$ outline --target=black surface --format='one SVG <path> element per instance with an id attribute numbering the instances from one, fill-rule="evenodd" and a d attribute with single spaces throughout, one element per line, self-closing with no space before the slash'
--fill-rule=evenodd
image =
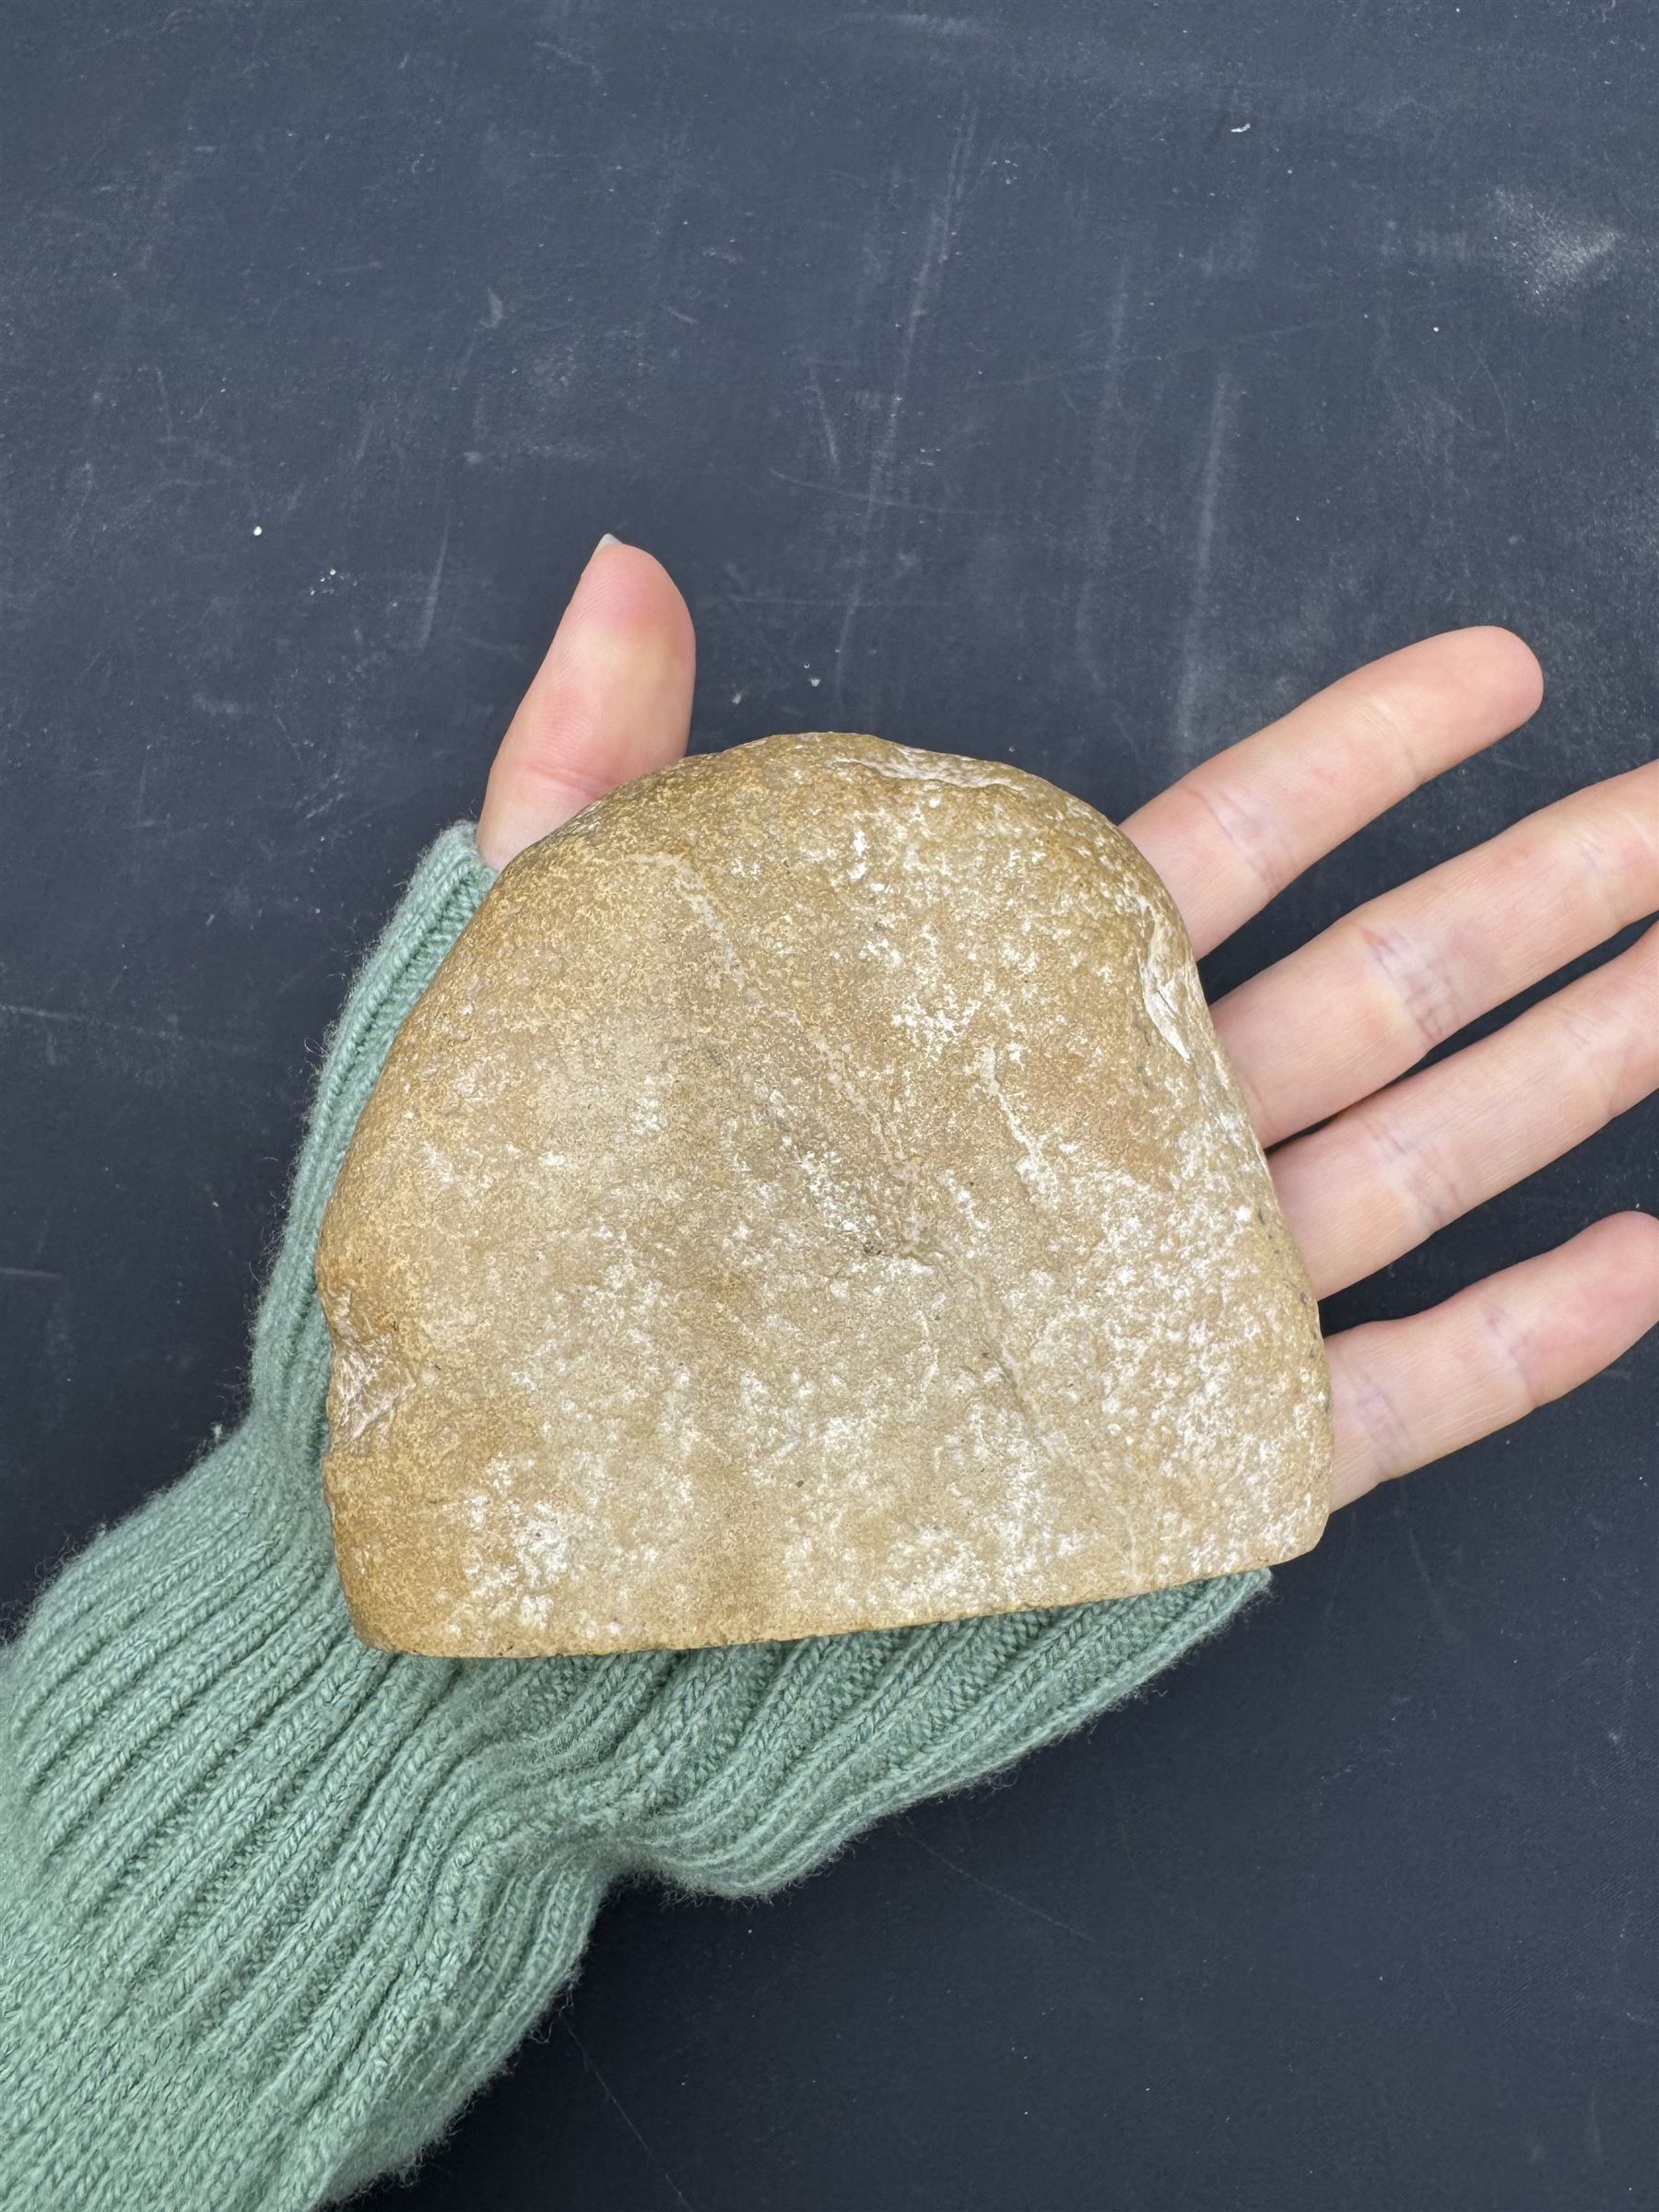
<path id="1" fill-rule="evenodd" d="M 1507 621 L 1535 645 L 1550 686 L 1538 719 L 1318 869 L 1215 964 L 1228 982 L 1361 897 L 1653 748 L 1659 567 L 1654 399 L 1659 289 L 1652 10 L 1634 6 L 1028 0 L 935 17 L 788 5 L 29 5 L 5 27 L 0 899 L 0 1469 L 4 1596 L 16 1604 L 66 1546 L 168 1478 L 241 1403 L 245 1330 L 316 1048 L 347 971 L 429 833 L 475 804 L 489 752 L 592 539 L 608 527 L 658 549 L 685 585 L 700 629 L 700 745 L 826 724 L 1020 760 L 1112 811 L 1364 657 L 1459 621 Z M 1653 1347 L 1568 1404 L 1344 1515 L 1261 1614 L 1135 1706 L 984 1793 L 914 1814 L 764 1911 L 628 1897 L 606 1912 L 574 1999 L 398 2205 L 724 2212 L 1521 2212 L 1655 2204 Z M 1636 1116 L 1344 1300 L 1338 1320 L 1411 1310 L 1622 1205 L 1656 1202 L 1653 1118 Z"/>

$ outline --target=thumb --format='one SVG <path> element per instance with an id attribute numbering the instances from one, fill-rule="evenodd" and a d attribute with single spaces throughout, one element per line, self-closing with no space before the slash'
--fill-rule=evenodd
<path id="1" fill-rule="evenodd" d="M 687 604 L 664 567 L 648 552 L 606 535 L 592 554 L 540 668 L 512 722 L 492 765 L 477 829 L 477 849 L 489 866 L 499 868 L 607 791 L 680 758 L 688 741 L 695 666 L 695 635 Z"/>

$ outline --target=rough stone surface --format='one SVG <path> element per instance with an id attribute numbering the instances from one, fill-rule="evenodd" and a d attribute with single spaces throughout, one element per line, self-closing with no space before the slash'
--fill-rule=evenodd
<path id="1" fill-rule="evenodd" d="M 316 1272 L 335 1345 L 325 1480 L 342 1581 L 359 1633 L 388 1647 L 460 1654 L 591 1652 L 785 1638 L 1122 1595 L 1285 1559 L 1317 1540 L 1329 1501 L 1329 1387 L 1314 1301 L 1204 1002 L 1183 928 L 1161 883 L 1121 833 L 1086 805 L 1015 769 L 899 747 L 865 735 L 779 735 L 667 769 L 600 802 L 505 868 L 401 1030 L 357 1133 L 324 1224 Z"/>

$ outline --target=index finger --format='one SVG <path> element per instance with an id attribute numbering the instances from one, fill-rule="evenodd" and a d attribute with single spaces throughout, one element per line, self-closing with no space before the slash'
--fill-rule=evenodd
<path id="1" fill-rule="evenodd" d="M 1420 785 L 1519 726 L 1535 712 L 1542 697 L 1543 677 L 1532 649 L 1507 629 L 1482 626 L 1444 632 L 1397 650 L 1346 676 L 1265 728 L 1196 767 L 1120 825 L 1161 877 L 1185 921 L 1196 953 L 1205 954 L 1249 919 L 1307 867 Z"/>

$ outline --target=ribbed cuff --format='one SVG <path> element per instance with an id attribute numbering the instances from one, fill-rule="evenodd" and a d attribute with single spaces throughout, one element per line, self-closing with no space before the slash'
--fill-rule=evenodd
<path id="1" fill-rule="evenodd" d="M 502 2061 L 574 1969 L 607 1876 L 593 1839 L 551 1818 L 521 1677 L 370 1651 L 350 1631 L 326 1545 L 303 1520 L 276 1540 L 243 1507 L 272 1471 L 251 1428 L 74 1564 L 42 1597 L 0 1673 L 0 2196 L 31 2207 L 310 2206 L 413 2157 Z"/>
<path id="2" fill-rule="evenodd" d="M 518 2004 L 514 1979 L 468 1968 L 467 2002 L 445 2010 L 434 2000 L 418 2008 L 432 2033 L 426 2041 L 400 2000 L 408 1970 L 388 1977 L 371 2054 L 386 2062 L 379 2078 L 337 2041 L 342 2030 L 332 2013 L 318 2017 L 306 2047 L 269 2072 L 258 2070 L 265 2036 L 241 2043 L 229 2030 L 207 2043 L 182 2036 L 168 2020 L 122 2003 L 81 1947 L 67 1947 L 3 1888 L 0 1895 L 0 2206 L 7 2212 L 304 2212 L 350 2196 L 381 2175 L 409 2168 L 532 2027 L 543 2006 Z M 577 1869 L 546 1882 L 524 1953 L 574 1962 L 582 1948 L 598 1900 L 590 1873 Z"/>
<path id="3" fill-rule="evenodd" d="M 977 1783 L 1122 1702 L 1264 1593 L 1271 1578 L 1262 1570 L 1126 1600 L 684 1655 L 659 1688 L 649 1723 L 594 1784 L 588 1815 L 618 1860 L 688 1888 L 734 1896 L 768 1892 L 813 1870 L 875 1821 L 919 1802 Z"/>

